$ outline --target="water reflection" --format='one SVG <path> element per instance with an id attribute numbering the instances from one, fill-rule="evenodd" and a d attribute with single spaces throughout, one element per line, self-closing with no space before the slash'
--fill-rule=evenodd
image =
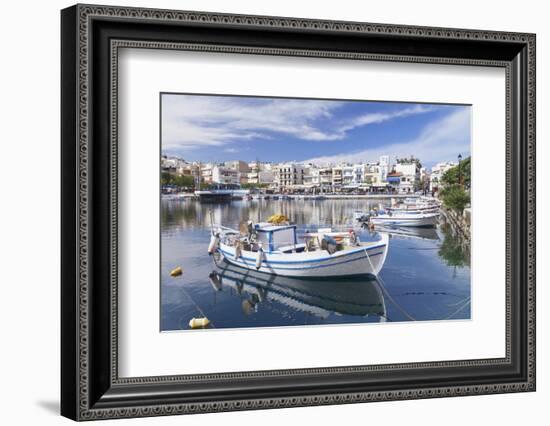
<path id="1" fill-rule="evenodd" d="M 363 241 L 377 238 L 352 218 L 355 210 L 366 211 L 382 203 L 370 200 L 245 200 L 221 204 L 204 204 L 188 200 L 161 202 L 161 330 L 186 329 L 190 318 L 207 315 L 215 328 L 262 327 L 313 324 L 337 324 L 381 321 L 385 318 L 390 321 L 462 319 L 470 318 L 470 258 L 467 244 L 458 240 L 447 226 L 439 225 L 435 228 L 408 228 L 376 229 L 389 232 L 391 236 L 388 255 L 378 282 L 370 280 L 295 281 L 263 274 L 255 277 L 254 271 L 232 270 L 222 265 L 218 267 L 206 252 L 210 236 L 210 209 L 214 221 L 236 229 L 241 222 L 251 219 L 255 221 L 264 220 L 272 214 L 283 213 L 297 224 L 299 233 L 318 226 L 348 229 L 353 227 Z M 168 273 L 177 266 L 183 269 L 183 275 L 174 279 Z"/>
<path id="2" fill-rule="evenodd" d="M 264 303 L 280 303 L 294 310 L 306 313 L 322 319 L 327 319 L 333 314 L 357 316 L 363 317 L 374 316 L 373 321 L 385 321 L 386 311 L 382 291 L 376 279 L 370 277 L 348 278 L 342 278 L 335 282 L 331 280 L 320 280 L 300 279 L 278 276 L 242 269 L 218 259 L 217 266 L 209 276 L 210 282 L 215 291 L 233 290 L 232 294 L 241 299 L 242 312 L 246 315 L 250 315 L 259 311 Z"/>
<path id="3" fill-rule="evenodd" d="M 438 252 L 439 255 L 449 266 L 458 267 L 470 266 L 470 253 L 469 246 L 466 241 L 465 241 L 452 231 L 450 225 L 446 224 L 441 227 L 441 230 L 444 235 L 443 241 Z"/>
<path id="4" fill-rule="evenodd" d="M 386 232 L 393 236 L 407 238 L 405 237 L 422 239 L 429 240 L 438 240 L 440 236 L 436 228 L 420 227 L 377 227 L 376 229 L 380 232 Z"/>
<path id="5" fill-rule="evenodd" d="M 389 201 L 367 200 L 259 200 L 235 200 L 231 202 L 215 204 L 190 201 L 163 201 L 161 207 L 161 220 L 163 232 L 169 230 L 202 228 L 211 226 L 209 211 L 213 211 L 214 221 L 230 227 L 236 226 L 243 221 L 252 220 L 256 222 L 263 221 L 268 217 L 274 214 L 282 214 L 292 219 L 293 223 L 314 226 L 320 225 L 325 226 L 359 226 L 358 222 L 354 220 L 353 212 L 357 210 L 369 211 L 374 207 L 389 206 Z"/>

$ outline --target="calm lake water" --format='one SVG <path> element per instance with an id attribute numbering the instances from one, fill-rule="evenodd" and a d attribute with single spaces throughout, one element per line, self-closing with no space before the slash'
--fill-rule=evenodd
<path id="1" fill-rule="evenodd" d="M 426 320 L 470 319 L 470 278 L 469 255 L 445 224 L 441 224 L 435 229 L 403 228 L 391 234 L 388 256 L 378 278 L 361 278 L 328 280 L 309 280 L 278 277 L 230 266 L 222 260 L 207 254 L 210 235 L 210 209 L 216 222 L 236 229 L 242 221 L 250 220 L 257 221 L 264 220 L 271 215 L 282 213 L 298 226 L 298 234 L 318 226 L 346 229 L 354 228 L 362 240 L 376 240 L 378 235 L 361 228 L 353 219 L 353 211 L 358 210 L 367 211 L 372 207 L 381 204 L 379 200 L 246 200 L 227 203 L 202 203 L 190 200 L 182 201 L 162 200 L 161 205 L 161 331 L 189 329 L 189 320 L 194 317 L 208 316 L 212 328 L 229 328 Z M 183 267 L 183 275 L 171 278 L 170 271 L 177 266 Z"/>

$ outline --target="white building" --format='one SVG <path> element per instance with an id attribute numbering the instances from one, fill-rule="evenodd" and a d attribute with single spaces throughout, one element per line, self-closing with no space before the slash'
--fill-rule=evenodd
<path id="1" fill-rule="evenodd" d="M 450 161 L 445 162 L 441 162 L 432 167 L 430 177 L 430 191 L 433 191 L 437 189 L 441 183 L 441 180 L 446 171 L 458 165 L 457 163 Z"/>
<path id="2" fill-rule="evenodd" d="M 333 191 L 337 191 L 341 189 L 343 184 L 343 166 L 336 166 L 332 168 L 332 189 Z"/>
<path id="3" fill-rule="evenodd" d="M 275 174 L 271 164 L 269 163 L 262 163 L 258 161 L 254 161 L 249 163 L 248 164 L 247 182 L 251 184 L 273 184 L 275 180 Z M 242 173 L 241 175 L 241 181 L 243 180 Z"/>
<path id="4" fill-rule="evenodd" d="M 382 182 L 386 182 L 387 180 L 387 176 L 390 169 L 390 157 L 387 155 L 383 155 L 385 156 L 380 156 L 379 160 L 380 172 L 380 181 Z"/>
<path id="5" fill-rule="evenodd" d="M 320 180 L 319 179 L 319 168 L 312 164 L 305 164 L 304 167 L 303 185 L 307 188 L 312 188 L 319 187 Z"/>
<path id="6" fill-rule="evenodd" d="M 214 166 L 212 169 L 212 182 L 220 184 L 240 184 L 240 173 L 238 170 L 231 168 L 219 166 Z"/>
<path id="7" fill-rule="evenodd" d="M 355 176 L 354 170 L 355 172 L 354 166 L 350 165 L 346 165 L 342 167 L 342 183 L 344 187 L 349 186 L 347 187 L 354 186 L 355 182 L 354 180 Z"/>
<path id="8" fill-rule="evenodd" d="M 376 163 L 365 163 L 363 166 L 363 183 L 364 183 L 370 186 L 379 186 L 382 182 L 380 165 Z"/>
<path id="9" fill-rule="evenodd" d="M 409 163 L 398 163 L 395 167 L 395 171 L 402 174 L 401 179 L 399 186 L 400 192 L 406 192 L 404 193 L 414 192 L 418 189 L 420 182 L 420 170 L 416 162 L 411 162 Z"/>
<path id="10" fill-rule="evenodd" d="M 247 174 L 247 182 L 250 184 L 271 184 L 274 182 L 275 178 L 274 174 L 272 170 L 260 170 L 256 171 L 252 171 Z"/>
<path id="11" fill-rule="evenodd" d="M 163 156 L 161 159 L 161 167 L 163 170 L 174 171 L 179 168 L 184 166 L 189 163 L 184 160 L 177 157 L 173 157 Z"/>
<path id="12" fill-rule="evenodd" d="M 333 183 L 332 175 L 332 171 L 333 171 L 331 167 L 327 167 L 319 169 L 319 185 L 321 189 L 322 192 L 327 191 L 332 191 L 332 181 Z"/>
<path id="13" fill-rule="evenodd" d="M 305 172 L 303 165 L 294 163 L 284 163 L 278 165 L 276 169 L 275 178 L 275 182 L 279 189 L 290 187 L 296 185 L 302 185 Z"/>

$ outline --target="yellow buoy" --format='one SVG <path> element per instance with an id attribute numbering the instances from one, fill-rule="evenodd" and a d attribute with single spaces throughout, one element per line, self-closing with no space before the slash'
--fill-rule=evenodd
<path id="1" fill-rule="evenodd" d="M 170 274 L 172 277 L 176 277 L 182 275 L 183 271 L 184 270 L 180 267 L 177 267 L 171 271 Z"/>
<path id="2" fill-rule="evenodd" d="M 203 318 L 192 318 L 189 322 L 189 327 L 192 329 L 203 328 L 207 327 L 210 323 L 209 319 L 205 317 L 201 317 Z"/>

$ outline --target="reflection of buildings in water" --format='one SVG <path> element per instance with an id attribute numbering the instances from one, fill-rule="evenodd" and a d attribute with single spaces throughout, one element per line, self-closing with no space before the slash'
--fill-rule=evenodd
<path id="1" fill-rule="evenodd" d="M 260 305 L 268 301 L 275 301 L 295 310 L 313 315 L 322 319 L 327 319 L 332 313 L 343 315 L 360 316 L 364 317 L 371 316 L 384 323 L 386 319 L 386 309 L 383 295 L 377 280 L 371 277 L 353 278 L 343 278 L 336 280 L 297 279 L 272 275 L 243 269 L 229 264 L 223 261 L 219 261 L 218 266 L 210 275 L 210 281 L 215 291 L 222 291 L 227 288 L 234 290 L 239 297 L 243 298 L 241 306 L 243 311 L 247 315 L 257 311 Z"/>
<path id="2" fill-rule="evenodd" d="M 225 203 L 218 203 L 204 204 L 193 200 L 175 201 L 161 201 L 161 224 L 163 232 L 190 229 L 210 229 L 210 210 L 212 210 L 214 222 L 232 227 L 238 227 L 241 222 L 249 220 L 256 222 L 264 221 L 273 214 L 282 214 L 299 226 L 303 225 L 312 226 L 351 226 L 356 224 L 352 213 L 357 210 L 367 211 L 380 204 L 379 200 L 354 199 L 350 200 L 271 200 L 256 199 L 252 200 L 242 200 Z"/>

